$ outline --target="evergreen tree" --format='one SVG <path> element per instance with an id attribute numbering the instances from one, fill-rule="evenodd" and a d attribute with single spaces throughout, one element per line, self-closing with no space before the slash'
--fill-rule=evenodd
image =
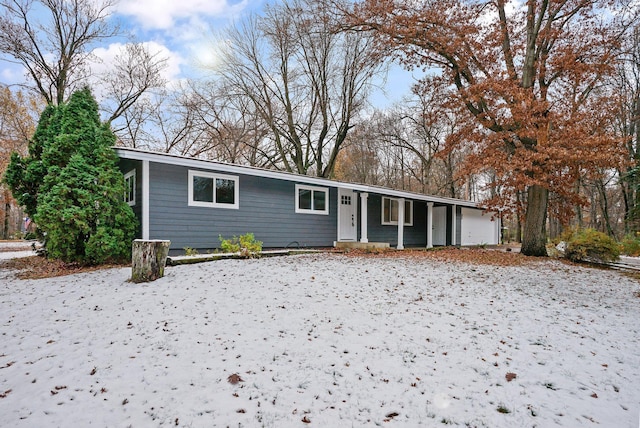
<path id="1" fill-rule="evenodd" d="M 7 181 L 15 194 L 22 192 L 20 202 L 27 205 L 27 212 L 33 215 L 35 222 L 45 235 L 45 246 L 48 256 L 68 262 L 79 262 L 85 264 L 95 264 L 127 258 L 130 254 L 130 245 L 135 233 L 136 221 L 132 209 L 123 201 L 124 179 L 117 166 L 117 156 L 111 148 L 115 142 L 115 137 L 106 124 L 100 122 L 97 104 L 89 89 L 85 88 L 74 93 L 67 104 L 47 108 L 43 114 L 26 159 L 14 158 L 7 174 Z"/>
<path id="2" fill-rule="evenodd" d="M 48 105 L 42 113 L 39 120 L 38 125 L 28 147 L 29 155 L 23 158 L 16 152 L 12 153 L 10 162 L 5 173 L 4 179 L 18 203 L 25 208 L 27 214 L 32 217 L 35 215 L 37 207 L 37 198 L 40 186 L 46 174 L 47 170 L 42 161 L 43 148 L 51 144 L 55 135 L 59 130 L 58 114 L 61 107 Z"/>

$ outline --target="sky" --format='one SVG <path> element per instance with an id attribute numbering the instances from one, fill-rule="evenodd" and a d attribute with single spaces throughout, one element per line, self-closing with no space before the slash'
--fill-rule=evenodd
<path id="1" fill-rule="evenodd" d="M 114 8 L 110 19 L 121 28 L 123 34 L 120 38 L 110 40 L 102 46 L 98 46 L 93 52 L 101 61 L 92 67 L 95 73 L 108 69 L 110 63 L 128 41 L 134 41 L 146 44 L 150 51 L 168 59 L 163 78 L 172 83 L 178 83 L 181 79 L 202 77 L 204 72 L 202 65 L 215 63 L 214 34 L 251 13 L 261 13 L 267 0 L 180 0 L 121 0 Z M 372 95 L 373 104 L 389 104 L 400 99 L 409 89 L 414 80 L 412 74 L 396 66 L 391 68 L 389 76 Z M 7 85 L 12 85 L 24 82 L 24 73 L 20 67 L 0 59 L 0 82 Z"/>

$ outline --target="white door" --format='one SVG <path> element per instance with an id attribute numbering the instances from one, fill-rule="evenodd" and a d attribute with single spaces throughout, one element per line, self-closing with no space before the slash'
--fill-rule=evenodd
<path id="1" fill-rule="evenodd" d="M 339 189 L 338 196 L 338 241 L 357 241 L 357 195 L 354 191 L 346 189 Z"/>
<path id="2" fill-rule="evenodd" d="M 447 210 L 446 206 L 440 206 L 438 207 L 433 207 L 432 231 L 433 235 L 432 242 L 434 246 L 442 246 L 446 245 L 446 240 Z"/>

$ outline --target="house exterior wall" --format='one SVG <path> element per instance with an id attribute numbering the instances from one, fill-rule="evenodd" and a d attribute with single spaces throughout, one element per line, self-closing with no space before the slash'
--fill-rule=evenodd
<path id="1" fill-rule="evenodd" d="M 368 238 L 369 242 L 386 242 L 393 246 L 397 246 L 398 242 L 398 229 L 397 225 L 382 225 L 382 199 L 383 195 L 377 194 L 369 194 L 368 201 L 367 224 L 368 222 Z M 404 247 L 426 247 L 426 213 L 427 207 L 426 202 L 420 201 L 413 201 L 413 216 L 414 214 L 413 226 L 404 226 Z"/>
<path id="2" fill-rule="evenodd" d="M 294 245 L 314 247 L 330 247 L 336 239 L 337 227 L 337 189 L 329 187 L 329 215 L 295 213 L 295 182 L 239 174 L 239 209 L 218 208 L 189 206 L 188 184 L 188 172 L 200 170 L 181 166 L 149 162 L 149 239 L 170 239 L 172 250 L 179 250 L 185 247 L 200 249 L 211 249 L 220 247 L 219 235 L 227 238 L 253 232 L 256 239 L 263 242 L 263 248 L 276 248 Z M 215 171 L 208 169 L 200 171 L 211 173 Z"/>

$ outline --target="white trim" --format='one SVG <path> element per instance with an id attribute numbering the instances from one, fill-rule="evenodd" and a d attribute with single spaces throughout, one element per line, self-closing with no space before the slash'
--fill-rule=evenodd
<path id="1" fill-rule="evenodd" d="M 458 245 L 456 241 L 457 235 L 457 207 L 456 205 L 452 205 L 452 209 L 451 222 L 452 220 L 451 229 L 451 244 L 452 246 L 456 246 Z"/>
<path id="2" fill-rule="evenodd" d="M 149 223 L 150 215 L 150 209 L 149 205 L 150 201 L 149 193 L 150 195 L 149 164 L 149 160 L 142 160 L 142 217 L 141 221 L 142 235 L 142 239 L 148 240 L 150 235 L 150 227 Z"/>
<path id="3" fill-rule="evenodd" d="M 427 205 L 427 224 L 426 228 L 427 232 L 427 248 L 433 248 L 433 211 L 434 203 L 432 202 L 428 202 Z"/>
<path id="4" fill-rule="evenodd" d="M 413 200 L 406 200 L 403 198 L 393 198 L 385 196 L 382 196 L 381 201 L 381 225 L 398 225 L 398 220 L 392 221 L 394 220 L 385 221 L 384 214 L 384 205 L 385 199 L 398 202 L 398 215 L 399 217 L 400 205 L 400 201 L 408 202 L 410 211 L 410 221 L 404 223 L 404 227 L 409 227 L 413 226 L 413 219 L 414 215 L 413 206 Z M 403 204 L 403 212 L 405 211 L 404 202 Z M 390 213 L 391 216 L 391 210 Z"/>
<path id="5" fill-rule="evenodd" d="M 390 189 L 377 186 L 349 183 L 279 171 L 275 171 L 252 167 L 236 165 L 163 153 L 153 152 L 130 148 L 116 147 L 115 151 L 121 159 L 144 160 L 198 169 L 219 171 L 223 173 L 241 174 L 290 181 L 312 185 L 328 187 L 340 187 L 350 189 L 359 192 L 364 192 L 408 199 L 424 201 L 450 205 L 455 204 L 468 207 L 481 208 L 477 203 L 454 198 L 440 197 Z"/>
<path id="6" fill-rule="evenodd" d="M 368 243 L 368 198 L 369 194 L 365 192 L 360 194 L 360 199 L 361 207 L 360 205 L 361 215 L 361 236 L 360 243 Z"/>
<path id="7" fill-rule="evenodd" d="M 125 190 L 124 197 L 125 202 L 130 206 L 135 206 L 136 202 L 136 170 L 135 168 L 130 171 L 124 175 Z M 127 183 L 127 181 L 132 178 L 133 185 L 133 195 L 132 199 L 128 200 L 129 192 L 129 186 Z"/>
<path id="8" fill-rule="evenodd" d="M 329 188 L 304 185 L 300 184 L 295 184 L 295 212 L 301 214 L 329 215 Z M 299 190 L 307 190 L 312 192 L 311 201 L 312 205 L 312 209 L 306 209 L 300 208 L 299 203 Z M 313 192 L 321 192 L 325 194 L 325 205 L 324 210 L 317 210 L 313 208 L 314 201 Z"/>
<path id="9" fill-rule="evenodd" d="M 405 212 L 405 200 L 401 197 L 398 201 L 398 222 L 397 220 L 398 228 L 397 249 L 400 250 L 404 249 L 404 234 Z M 412 210 L 412 203 L 411 205 L 410 205 Z"/>
<path id="10" fill-rule="evenodd" d="M 239 209 L 239 177 L 219 174 L 195 170 L 188 170 L 188 206 L 213 208 L 234 209 Z M 194 201 L 194 197 L 193 181 L 194 177 L 198 177 L 209 178 L 213 180 L 213 194 L 212 196 L 213 202 Z M 234 204 L 223 203 L 219 203 L 215 200 L 216 196 L 216 179 L 234 181 Z"/>

